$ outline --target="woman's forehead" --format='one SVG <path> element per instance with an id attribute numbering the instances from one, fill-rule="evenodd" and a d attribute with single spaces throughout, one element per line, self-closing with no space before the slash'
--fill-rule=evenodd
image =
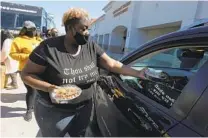
<path id="1" fill-rule="evenodd" d="M 85 18 L 84 18 L 80 20 L 79 25 L 82 26 L 89 26 L 89 19 Z"/>

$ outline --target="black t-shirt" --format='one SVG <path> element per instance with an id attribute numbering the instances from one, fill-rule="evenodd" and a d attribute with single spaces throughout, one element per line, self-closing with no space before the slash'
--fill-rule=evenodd
<path id="1" fill-rule="evenodd" d="M 71 101 L 71 103 L 66 105 L 59 105 L 51 103 L 50 96 L 49 98 L 49 93 L 40 91 L 38 91 L 41 100 L 45 101 L 48 104 L 60 107 L 65 107 L 68 105 L 75 105 L 88 100 L 92 98 L 92 95 L 95 91 L 94 83 L 96 82 L 99 76 L 98 67 L 98 63 L 99 57 L 105 52 L 99 46 L 92 41 L 84 45 L 80 46 L 80 52 L 76 56 L 69 54 L 66 50 L 64 46 L 64 35 L 59 37 L 53 38 L 43 41 L 31 54 L 29 58 L 32 62 L 46 67 L 45 72 L 38 76 L 45 81 L 55 85 L 60 86 L 66 84 L 74 84 L 82 89 L 82 94 L 77 98 Z"/>

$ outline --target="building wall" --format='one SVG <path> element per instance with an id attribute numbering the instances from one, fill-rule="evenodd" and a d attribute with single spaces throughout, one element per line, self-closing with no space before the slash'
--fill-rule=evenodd
<path id="1" fill-rule="evenodd" d="M 91 32 L 92 36 L 97 34 L 99 39 L 99 36 L 103 35 L 104 37 L 103 41 L 104 47 L 108 47 L 108 51 L 117 52 L 117 53 L 122 51 L 122 33 L 118 34 L 114 34 L 113 30 L 119 26 L 123 26 L 126 27 L 127 31 L 125 46 L 125 50 L 128 54 L 128 52 L 137 48 L 144 43 L 161 35 L 163 35 L 171 32 L 176 31 L 195 22 L 200 19 L 208 18 L 208 1 L 131 1 L 127 11 L 115 17 L 114 16 L 113 12 L 117 9 L 129 1 L 113 1 L 105 10 L 106 14 L 102 20 L 98 20 L 92 25 L 95 29 Z M 106 46 L 107 42 L 107 39 L 109 39 L 109 46 Z M 106 34 L 109 34 L 109 38 L 105 38 Z"/>
<path id="2" fill-rule="evenodd" d="M 98 43 L 102 48 L 103 40 L 103 35 L 100 35 L 98 39 Z"/>
<path id="3" fill-rule="evenodd" d="M 158 25 L 167 23 L 180 21 L 183 20 L 191 19 L 195 18 L 197 7 L 198 2 L 196 1 L 142 1 L 141 4 L 140 8 L 136 9 L 139 13 L 137 23 L 137 28 L 141 28 L 146 27 Z"/>
<path id="4" fill-rule="evenodd" d="M 110 50 L 112 52 L 118 53 L 122 53 L 123 48 L 125 44 L 125 42 L 123 38 L 124 34 L 122 33 L 119 34 L 115 32 L 111 33 L 111 36 L 108 50 Z"/>
<path id="5" fill-rule="evenodd" d="M 127 28 L 131 28 L 131 26 L 133 26 L 137 28 L 144 28 L 164 24 L 178 22 L 182 22 L 182 26 L 188 24 L 193 23 L 196 19 L 207 18 L 208 18 L 208 1 L 158 1 L 131 1 L 131 5 L 129 7 L 128 11 L 116 17 L 113 17 L 113 11 L 118 8 L 122 5 L 126 3 L 126 1 L 116 1 L 112 3 L 112 7 L 107 11 L 105 15 L 104 20 L 95 22 L 92 27 L 96 29 L 90 33 L 97 34 L 107 34 L 112 32 L 112 30 L 118 26 L 126 26 Z M 132 20 L 134 24 L 132 25 Z M 133 7 L 135 6 L 136 8 Z"/>
<path id="6" fill-rule="evenodd" d="M 208 1 L 199 1 L 197 6 L 197 10 L 195 18 L 198 19 L 208 18 Z"/>
<path id="7" fill-rule="evenodd" d="M 159 36 L 161 36 L 165 34 L 169 34 L 168 33 L 176 31 L 180 29 L 179 25 L 178 27 L 169 27 L 165 28 L 153 29 L 147 30 L 148 41 L 149 40 L 151 40 Z"/>
<path id="8" fill-rule="evenodd" d="M 129 17 L 131 17 L 132 11 L 131 13 L 132 7 L 133 6 L 129 5 L 128 11 L 118 16 L 114 17 L 113 15 L 113 11 L 117 9 L 121 6 L 127 2 L 128 1 L 117 1 L 113 3 L 112 8 L 108 11 L 107 12 L 105 15 L 104 20 L 100 21 L 99 21 L 92 25 L 96 26 L 97 30 L 93 33 L 102 34 L 106 34 L 112 32 L 114 28 L 115 29 L 118 26 L 123 26 L 128 27 L 131 22 L 130 23 Z"/>
<path id="9" fill-rule="evenodd" d="M 108 50 L 109 41 L 110 39 L 109 34 L 105 34 L 103 40 L 103 48 L 104 50 Z"/>
<path id="10" fill-rule="evenodd" d="M 127 37 L 126 41 L 125 52 L 129 52 L 130 51 L 139 45 L 139 42 L 147 40 L 146 39 L 144 34 L 143 33 L 145 32 L 139 32 L 137 28 L 137 22 L 139 11 L 137 9 L 141 8 L 140 7 L 141 2 L 137 1 L 133 1 L 135 2 L 132 2 L 132 9 L 131 14 L 132 14 L 130 18 L 128 19 L 131 20 L 131 24 L 128 26 Z"/>

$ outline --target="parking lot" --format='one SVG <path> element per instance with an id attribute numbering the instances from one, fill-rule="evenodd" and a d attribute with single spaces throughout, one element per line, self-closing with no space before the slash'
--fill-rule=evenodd
<path id="1" fill-rule="evenodd" d="M 6 89 L 1 90 L 1 137 L 40 137 L 39 128 L 37 124 L 36 123 L 34 116 L 31 122 L 28 122 L 24 121 L 23 117 L 25 113 L 26 110 L 25 97 L 26 90 L 20 78 L 18 76 L 19 88 L 15 90 L 4 90 Z"/>

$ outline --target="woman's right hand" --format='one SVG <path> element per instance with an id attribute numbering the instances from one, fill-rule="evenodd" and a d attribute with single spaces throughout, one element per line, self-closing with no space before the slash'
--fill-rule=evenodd
<path id="1" fill-rule="evenodd" d="M 54 85 L 51 84 L 48 88 L 47 86 L 47 92 L 52 92 L 56 89 L 58 89 L 58 86 Z"/>

